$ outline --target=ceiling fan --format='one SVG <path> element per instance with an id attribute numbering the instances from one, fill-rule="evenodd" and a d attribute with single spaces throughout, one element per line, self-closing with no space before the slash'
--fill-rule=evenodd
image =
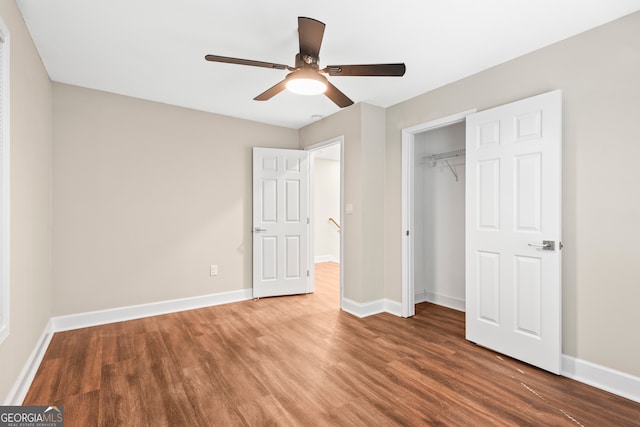
<path id="1" fill-rule="evenodd" d="M 283 80 L 256 97 L 253 100 L 264 101 L 269 99 L 286 89 L 296 93 L 312 95 L 323 93 L 341 108 L 354 104 L 352 100 L 330 83 L 325 75 L 334 76 L 403 76 L 406 70 L 405 63 L 356 65 L 330 65 L 320 70 L 319 65 L 319 53 L 326 24 L 314 19 L 305 17 L 298 17 L 298 28 L 300 52 L 295 56 L 295 67 L 280 64 L 227 57 L 215 55 L 206 55 L 205 59 L 209 61 L 245 65 L 291 71 Z"/>

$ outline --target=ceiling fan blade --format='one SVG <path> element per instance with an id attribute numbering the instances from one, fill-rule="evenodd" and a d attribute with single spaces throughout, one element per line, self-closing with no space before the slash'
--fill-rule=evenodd
<path id="1" fill-rule="evenodd" d="M 327 82 L 327 90 L 325 91 L 325 95 L 341 108 L 343 108 L 352 105 L 354 102 L 350 99 L 342 92 L 339 89 L 329 82 Z"/>
<path id="2" fill-rule="evenodd" d="M 252 66 L 268 68 L 284 70 L 288 69 L 289 67 L 285 65 L 265 62 L 234 58 L 215 55 L 206 55 L 205 58 L 207 61 L 216 62 L 235 64 Z"/>
<path id="3" fill-rule="evenodd" d="M 261 101 L 265 101 L 270 99 L 274 96 L 278 94 L 286 89 L 286 80 L 283 80 L 265 91 L 261 94 L 255 97 L 254 100 Z"/>
<path id="4" fill-rule="evenodd" d="M 403 76 L 406 71 L 406 67 L 404 63 L 396 63 L 392 64 L 380 64 L 358 65 L 329 65 L 321 71 L 328 74 L 331 76 Z"/>
<path id="5" fill-rule="evenodd" d="M 319 53 L 321 46 L 325 28 L 325 24 L 315 19 L 303 17 L 299 17 L 298 22 L 299 42 L 301 55 L 308 55 L 315 58 L 319 58 Z"/>

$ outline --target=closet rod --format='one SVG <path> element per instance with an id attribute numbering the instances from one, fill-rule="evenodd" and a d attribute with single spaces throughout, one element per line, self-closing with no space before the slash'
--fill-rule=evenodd
<path id="1" fill-rule="evenodd" d="M 427 156 L 422 159 L 430 161 L 435 161 L 444 160 L 456 157 L 465 155 L 465 151 L 464 147 L 463 149 L 460 149 L 442 153 L 434 154 Z"/>
<path id="2" fill-rule="evenodd" d="M 438 161 L 444 161 L 454 176 L 457 183 L 459 178 L 454 168 L 450 163 L 448 159 L 449 159 L 465 155 L 465 149 L 459 149 L 452 151 L 430 155 L 423 158 L 423 164 L 425 160 L 430 161 L 432 166 L 436 166 Z"/>

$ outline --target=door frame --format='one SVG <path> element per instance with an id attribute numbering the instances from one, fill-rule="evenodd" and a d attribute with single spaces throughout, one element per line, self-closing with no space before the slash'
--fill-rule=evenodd
<path id="1" fill-rule="evenodd" d="M 415 135 L 425 132 L 465 121 L 467 116 L 476 112 L 475 108 L 458 113 L 402 129 L 402 238 L 402 290 L 401 313 L 402 317 L 410 317 L 415 315 L 414 265 L 414 236 L 412 230 L 414 230 L 413 194 L 414 190 L 414 171 L 415 157 L 414 153 L 415 141 Z"/>
<path id="2" fill-rule="evenodd" d="M 309 177 L 310 221 L 309 240 L 310 278 L 312 291 L 315 290 L 315 209 L 315 165 L 314 152 L 318 151 L 329 146 L 339 144 L 340 150 L 340 187 L 339 192 L 340 202 L 340 216 L 341 220 L 340 229 L 340 252 L 339 256 L 340 268 L 339 282 L 340 290 L 340 297 L 339 306 L 342 311 L 344 296 L 344 233 L 345 235 L 344 213 L 344 136 L 342 135 L 309 145 L 303 149 L 310 152 L 310 173 Z"/>

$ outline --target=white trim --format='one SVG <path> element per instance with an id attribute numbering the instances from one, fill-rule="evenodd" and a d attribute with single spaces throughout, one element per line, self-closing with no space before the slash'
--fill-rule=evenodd
<path id="1" fill-rule="evenodd" d="M 166 301 L 124 307 L 56 317 L 51 318 L 53 332 L 57 332 L 82 328 L 124 321 L 200 308 L 248 300 L 252 298 L 252 288 L 241 290 Z"/>
<path id="2" fill-rule="evenodd" d="M 344 167 L 344 136 L 340 135 L 305 147 L 311 154 L 313 158 L 313 152 L 335 144 L 340 144 L 340 216 L 344 219 L 344 182 L 345 178 Z M 315 235 L 314 234 L 314 223 L 315 219 L 314 212 L 314 207 L 315 197 L 314 193 L 315 181 L 314 163 L 312 160 L 311 164 L 312 166 L 310 175 L 310 191 L 309 189 L 310 201 L 310 249 L 308 253 L 314 254 Z M 343 220 L 340 235 L 339 261 L 332 261 L 344 265 L 344 245 L 345 225 Z M 344 303 L 344 268 L 340 268 L 340 308 L 343 309 Z M 313 284 L 315 278 L 315 268 L 313 264 L 310 267 L 310 278 Z"/>
<path id="3" fill-rule="evenodd" d="M 628 374 L 567 355 L 562 355 L 561 368 L 561 375 L 566 377 L 631 400 L 640 403 L 640 377 L 635 376 Z"/>
<path id="4" fill-rule="evenodd" d="M 341 136 L 337 136 L 323 141 L 312 144 L 303 149 L 309 151 L 314 151 L 322 149 L 335 144 L 340 144 L 344 143 L 344 137 L 342 134 Z M 343 159 L 343 150 L 341 150 L 341 162 Z"/>
<path id="5" fill-rule="evenodd" d="M 415 135 L 424 132 L 464 121 L 467 116 L 476 112 L 476 108 L 402 129 L 402 230 L 402 275 L 401 279 L 402 295 L 401 309 L 403 318 L 415 315 L 413 253 L 414 237 L 412 232 L 414 223 L 412 202 L 413 184 L 414 143 Z"/>
<path id="6" fill-rule="evenodd" d="M 415 302 L 413 299 L 414 292 L 413 241 L 413 236 L 411 232 L 414 229 L 413 224 L 413 169 L 414 147 L 414 135 L 408 131 L 403 130 L 402 135 L 402 230 L 402 241 L 401 254 L 402 262 L 401 281 L 402 297 L 401 304 L 403 317 L 410 317 L 415 315 Z"/>
<path id="7" fill-rule="evenodd" d="M 8 28 L 0 16 L 0 37 L 2 45 L 2 57 L 1 61 L 2 71 L 0 92 L 2 90 L 2 106 L 0 104 L 2 133 L 0 143 L 1 170 L 0 187 L 0 234 L 0 269 L 1 273 L 0 280 L 0 344 L 9 335 L 10 325 L 10 206 L 10 101 L 10 36 Z"/>
<path id="8" fill-rule="evenodd" d="M 381 299 L 364 303 L 359 303 L 344 297 L 342 310 L 357 317 L 362 318 L 386 312 L 402 318 L 401 306 L 398 302 L 387 299 Z"/>
<path id="9" fill-rule="evenodd" d="M 400 302 L 394 301 L 387 299 L 384 300 L 385 311 L 389 313 L 398 317 L 403 317 L 402 314 L 402 306 Z"/>
<path id="10" fill-rule="evenodd" d="M 336 263 L 340 264 L 340 259 L 337 257 L 331 254 L 327 255 L 315 255 L 314 260 L 315 263 L 330 262 Z"/>
<path id="11" fill-rule="evenodd" d="M 419 291 L 415 291 L 414 296 L 414 302 L 417 304 L 423 302 L 427 302 L 442 306 L 459 311 L 465 312 L 466 308 L 466 304 L 464 300 L 457 298 L 439 294 L 432 293 L 427 291 L 423 289 Z"/>
<path id="12" fill-rule="evenodd" d="M 430 292 L 424 291 L 425 301 L 459 311 L 464 312 L 466 309 L 465 300 L 439 294 L 435 294 Z"/>
<path id="13" fill-rule="evenodd" d="M 20 406 L 23 402 L 43 359 L 53 335 L 52 324 L 51 320 L 49 320 L 36 344 L 14 384 L 7 396 L 4 402 L 4 406 Z"/>

